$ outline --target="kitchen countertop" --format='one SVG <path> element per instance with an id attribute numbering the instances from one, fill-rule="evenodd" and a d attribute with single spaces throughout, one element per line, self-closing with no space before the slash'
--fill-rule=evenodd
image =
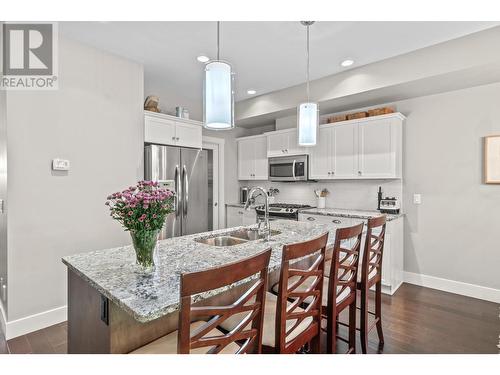
<path id="1" fill-rule="evenodd" d="M 322 209 L 314 208 L 301 210 L 300 213 L 305 214 L 322 215 L 326 216 L 341 217 L 351 218 L 368 219 L 382 214 L 379 211 L 373 210 L 355 210 L 349 209 L 327 208 Z M 396 215 L 392 214 L 386 214 L 387 221 L 391 221 L 399 218 L 405 215 L 401 213 Z"/>
<path id="2" fill-rule="evenodd" d="M 315 224 L 286 220 L 276 220 L 271 223 L 271 229 L 281 231 L 279 235 L 272 236 L 269 242 L 259 240 L 229 247 L 217 247 L 195 242 L 195 238 L 209 237 L 233 231 L 241 227 L 224 229 L 169 239 L 159 241 L 155 257 L 156 269 L 150 273 L 143 273 L 135 263 L 135 254 L 132 246 L 128 246 L 89 252 L 63 257 L 62 262 L 101 293 L 115 303 L 140 322 L 149 322 L 179 309 L 179 293 L 180 277 L 182 273 L 198 271 L 222 265 L 243 259 L 271 247 L 270 271 L 279 268 L 281 261 L 282 246 L 287 243 L 291 243 L 309 240 L 329 231 L 328 245 L 333 245 L 336 228 L 332 225 L 324 224 Z M 202 300 L 227 290 L 232 286 L 226 287 L 197 295 L 195 301 Z"/>
<path id="3" fill-rule="evenodd" d="M 231 207 L 235 207 L 244 208 L 245 204 L 239 203 L 226 203 L 226 206 Z M 251 207 L 253 208 L 257 205 L 253 205 Z"/>

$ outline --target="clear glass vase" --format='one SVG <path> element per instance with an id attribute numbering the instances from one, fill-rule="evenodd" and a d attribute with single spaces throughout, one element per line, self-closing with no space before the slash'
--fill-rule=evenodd
<path id="1" fill-rule="evenodd" d="M 154 268 L 154 253 L 156 246 L 160 230 L 140 230 L 138 231 L 130 231 L 134 248 L 136 253 L 136 260 L 137 264 L 141 266 L 145 270 L 150 270 Z"/>

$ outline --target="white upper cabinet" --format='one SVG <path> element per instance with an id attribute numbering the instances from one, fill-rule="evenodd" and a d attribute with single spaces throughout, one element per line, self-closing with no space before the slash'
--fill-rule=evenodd
<path id="1" fill-rule="evenodd" d="M 301 155 L 309 153 L 308 149 L 304 147 L 299 147 L 297 143 L 297 129 L 287 129 L 273 132 L 266 133 L 267 137 L 267 157 L 272 157 L 292 155 Z"/>
<path id="2" fill-rule="evenodd" d="M 370 121 L 360 122 L 358 126 L 359 132 L 359 173 L 362 178 L 369 178 L 400 177 L 400 172 L 398 162 L 398 143 L 401 144 L 400 127 L 401 122 L 390 117 L 388 118 L 378 119 L 374 118 Z"/>
<path id="3" fill-rule="evenodd" d="M 357 178 L 358 174 L 358 162 L 359 158 L 358 153 L 358 127 L 354 124 L 339 124 L 332 127 L 334 135 L 333 136 L 332 159 L 333 168 L 331 178 L 342 179 L 348 179 Z"/>
<path id="4" fill-rule="evenodd" d="M 163 144 L 171 144 L 175 143 L 175 138 L 176 134 L 175 129 L 175 122 L 167 119 L 152 117 L 145 115 L 145 142 Z"/>
<path id="5" fill-rule="evenodd" d="M 320 127 L 318 134 L 318 142 L 316 146 L 310 148 L 309 159 L 310 170 L 309 171 L 309 178 L 314 179 L 328 179 L 332 178 L 333 164 L 333 152 L 332 148 L 334 144 L 334 129 L 331 127 Z"/>
<path id="6" fill-rule="evenodd" d="M 145 129 L 145 142 L 150 143 L 197 148 L 202 148 L 202 123 L 196 121 L 184 119 L 180 119 L 173 116 L 146 111 L 144 123 Z"/>
<path id="7" fill-rule="evenodd" d="M 268 180 L 267 145 L 267 137 L 263 134 L 258 136 L 254 136 L 237 139 L 238 147 L 238 180 Z"/>
<path id="8" fill-rule="evenodd" d="M 310 179 L 364 179 L 387 178 L 401 178 L 402 124 L 405 118 L 399 113 L 324 125 L 320 127 L 317 146 L 310 148 Z"/>

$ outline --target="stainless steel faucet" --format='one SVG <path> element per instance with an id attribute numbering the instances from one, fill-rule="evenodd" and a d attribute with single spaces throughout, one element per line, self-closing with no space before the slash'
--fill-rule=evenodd
<path id="1" fill-rule="evenodd" d="M 254 194 L 258 191 L 260 192 L 259 195 L 263 195 L 265 200 L 264 229 L 266 236 L 266 241 L 270 240 L 271 229 L 269 223 L 269 201 L 267 192 L 264 188 L 260 187 L 253 187 L 248 194 L 244 209 L 249 210 L 250 208 L 251 202 Z M 261 227 L 262 221 L 259 220 L 258 225 L 258 229 L 260 235 L 261 232 Z"/>

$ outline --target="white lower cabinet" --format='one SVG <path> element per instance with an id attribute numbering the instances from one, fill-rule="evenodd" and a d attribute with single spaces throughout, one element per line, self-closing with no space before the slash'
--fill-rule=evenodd
<path id="1" fill-rule="evenodd" d="M 246 226 L 254 224 L 257 222 L 257 217 L 256 213 L 254 209 L 248 211 L 241 207 L 226 206 L 226 228 L 230 228 L 240 226 Z"/>
<path id="2" fill-rule="evenodd" d="M 387 221 L 382 265 L 382 292 L 391 295 L 399 288 L 403 281 L 404 252 L 403 233 L 403 218 L 401 217 L 388 222 Z M 332 225 L 335 229 L 352 226 L 362 222 L 367 223 L 367 219 L 350 218 L 331 216 L 308 214 L 299 214 L 299 221 L 321 224 L 327 224 Z M 365 235 L 363 235 L 362 242 L 362 248 L 364 247 Z M 366 234 L 366 224 L 363 233 Z"/>
<path id="3" fill-rule="evenodd" d="M 244 209 L 242 225 L 246 226 L 256 224 L 257 220 L 257 216 L 255 211 L 256 210 L 252 209 L 248 211 Z"/>

